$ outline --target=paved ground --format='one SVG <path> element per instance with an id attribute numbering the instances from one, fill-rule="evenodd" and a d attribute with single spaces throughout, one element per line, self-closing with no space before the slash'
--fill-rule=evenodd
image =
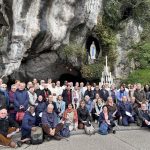
<path id="1" fill-rule="evenodd" d="M 64 139 L 60 141 L 55 141 L 53 140 L 48 142 L 44 142 L 44 143 L 40 145 L 30 146 L 26 148 L 27 145 L 23 145 L 21 148 L 17 148 L 17 150 L 26 150 L 24 149 L 31 150 L 150 150 L 150 131 L 148 130 L 132 130 L 128 131 L 120 131 L 115 134 L 110 134 L 106 136 L 104 136 L 97 134 L 91 136 L 85 135 L 74 135 L 69 138 L 69 142 Z M 1 146 L 0 149 L 2 149 L 4 150 Z M 9 150 L 11 150 L 10 147 Z"/>

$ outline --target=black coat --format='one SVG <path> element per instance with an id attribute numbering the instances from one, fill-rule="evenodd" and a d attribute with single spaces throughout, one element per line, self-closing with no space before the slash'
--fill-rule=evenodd
<path id="1" fill-rule="evenodd" d="M 0 108 L 6 108 L 6 99 L 4 95 L 0 92 Z"/>
<path id="2" fill-rule="evenodd" d="M 70 99 L 68 99 L 68 90 L 66 89 L 62 91 L 64 92 L 62 94 L 63 100 L 66 104 L 67 107 L 69 103 L 72 103 L 72 90 L 70 90 Z"/>
<path id="3" fill-rule="evenodd" d="M 100 96 L 106 103 L 108 96 L 109 98 L 109 92 L 105 89 L 101 89 L 100 92 Z"/>
<path id="4" fill-rule="evenodd" d="M 8 132 L 8 129 L 11 127 L 19 128 L 18 124 L 12 119 L 9 117 L 7 117 L 3 119 L 0 119 L 0 134 L 5 135 L 3 136 L 7 136 Z"/>
<path id="5" fill-rule="evenodd" d="M 84 94 L 84 98 L 87 94 L 89 96 L 92 101 L 94 98 L 94 91 L 90 90 L 91 91 L 87 90 L 86 90 Z"/>
<path id="6" fill-rule="evenodd" d="M 83 109 L 80 107 L 77 109 L 78 117 L 79 122 L 86 121 L 88 122 L 92 120 L 91 119 L 88 109 L 86 107 Z"/>

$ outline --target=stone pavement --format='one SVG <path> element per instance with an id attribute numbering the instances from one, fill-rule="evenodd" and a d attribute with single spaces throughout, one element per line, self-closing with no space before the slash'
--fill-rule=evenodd
<path id="1" fill-rule="evenodd" d="M 104 136 L 101 135 L 96 133 L 95 135 L 91 135 L 91 136 L 83 134 L 84 133 L 83 130 L 79 130 L 75 133 L 72 133 L 72 136 L 67 139 L 69 140 L 63 139 L 60 141 L 58 141 L 52 140 L 48 142 L 46 140 L 43 144 L 39 145 L 34 145 L 27 147 L 29 145 L 24 145 L 20 148 L 17 148 L 17 150 L 64 150 L 150 150 L 150 130 L 143 128 L 138 127 L 133 125 L 132 125 L 128 127 L 119 126 L 121 127 L 117 128 L 116 127 L 117 133 L 115 134 L 111 134 Z M 0 147 L 0 150 L 4 150 L 8 149 L 9 150 L 13 150 L 10 148 L 6 148 Z"/>
<path id="2" fill-rule="evenodd" d="M 150 131 L 148 130 L 130 130 L 128 131 L 122 131 L 118 132 L 114 135 L 115 134 L 111 134 L 104 136 L 97 134 L 90 136 L 84 134 L 80 135 L 71 136 L 68 140 L 68 141 L 64 139 L 60 141 L 56 141 L 54 140 L 47 142 L 42 143 L 44 144 L 38 145 L 33 145 L 26 148 L 27 145 L 23 145 L 21 148 L 17 148 L 17 150 L 61 150 L 150 150 Z M 8 150 L 12 150 L 11 148 L 7 148 Z"/>
<path id="3" fill-rule="evenodd" d="M 58 141 L 52 140 L 48 142 L 46 140 L 44 143 L 40 145 L 32 145 L 28 147 L 27 146 L 29 145 L 24 144 L 21 148 L 17 148 L 17 150 L 150 150 L 150 130 L 146 129 L 142 130 L 123 130 L 117 131 L 117 133 L 116 134 L 102 135 L 96 133 L 95 135 L 91 135 L 91 136 L 83 134 L 77 135 L 72 136 L 67 139 L 69 140 L 63 139 L 60 141 Z M 0 150 L 12 150 L 14 149 L 0 147 Z"/>

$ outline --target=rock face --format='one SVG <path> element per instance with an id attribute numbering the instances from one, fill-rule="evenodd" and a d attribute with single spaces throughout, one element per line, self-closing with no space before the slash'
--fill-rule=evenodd
<path id="1" fill-rule="evenodd" d="M 52 77 L 58 78 L 62 73 L 66 73 L 68 72 L 62 64 L 61 59 L 58 53 L 59 48 L 65 44 L 69 43 L 72 32 L 81 25 L 83 25 L 84 31 L 81 39 L 80 32 L 76 35 L 76 39 L 80 39 L 81 44 L 85 39 L 88 29 L 92 29 L 97 23 L 97 18 L 99 14 L 102 9 L 102 0 L 88 0 L 90 1 L 82 0 L 24 0 L 1 0 L 0 3 L 3 8 L 0 12 L 4 16 L 6 16 L 2 18 L 8 23 L 8 29 L 7 34 L 4 38 L 3 42 L 8 41 L 5 43 L 3 43 L 3 48 L 1 48 L 2 65 L 0 74 L 5 76 L 9 75 L 13 73 L 12 78 L 34 78 L 32 77 L 41 78 Z M 79 73 L 75 70 L 68 73 L 75 74 Z M 1 29 L 7 26 L 3 24 Z"/>
<path id="2" fill-rule="evenodd" d="M 118 57 L 115 70 L 115 77 L 118 78 L 122 78 L 127 76 L 132 69 L 134 69 L 134 66 L 132 62 L 129 63 L 128 60 L 128 56 L 127 56 L 130 49 L 132 45 L 137 43 L 140 42 L 140 36 L 143 30 L 143 28 L 139 25 L 136 24 L 133 19 L 131 19 L 126 22 L 123 22 L 122 25 L 124 28 L 122 30 L 118 31 L 117 36 L 116 34 L 117 40 L 117 45 Z"/>
<path id="3" fill-rule="evenodd" d="M 69 68 L 70 66 L 66 66 L 64 62 L 64 58 L 59 55 L 59 51 L 64 45 L 69 44 L 70 41 L 75 41 L 78 43 L 85 45 L 86 40 L 88 31 L 93 29 L 93 27 L 97 25 L 97 19 L 99 15 L 102 16 L 103 9 L 102 5 L 103 1 L 101 0 L 0 0 L 0 17 L 4 20 L 0 22 L 1 45 L 0 46 L 0 76 L 6 76 L 11 75 L 11 79 L 29 79 L 34 78 L 42 79 L 51 78 L 55 79 L 59 78 L 62 74 L 69 73 L 67 74 L 78 75 L 80 71 L 73 67 Z M 118 60 L 116 65 L 115 76 L 119 77 L 124 69 L 124 65 L 126 61 L 123 56 L 126 55 L 126 48 L 131 45 L 132 41 L 137 43 L 140 39 L 140 35 L 141 31 L 140 27 L 135 25 L 133 20 L 129 20 L 131 21 L 125 23 L 125 28 L 116 35 L 118 40 Z M 72 63 L 71 66 L 74 66 Z"/>

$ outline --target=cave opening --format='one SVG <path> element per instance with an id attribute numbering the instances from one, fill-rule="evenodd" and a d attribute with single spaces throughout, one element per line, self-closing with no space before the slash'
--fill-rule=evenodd
<path id="1" fill-rule="evenodd" d="M 96 49 L 96 58 L 98 58 L 100 51 L 100 44 L 99 40 L 91 35 L 91 36 L 88 37 L 86 41 L 86 49 L 89 56 L 90 54 L 90 48 L 93 41 L 94 41 Z"/>
<path id="2" fill-rule="evenodd" d="M 82 78 L 81 74 L 79 73 L 78 75 L 74 75 L 67 73 L 63 74 L 62 74 L 59 79 L 59 80 L 61 83 L 62 86 L 64 82 L 64 81 L 73 82 L 74 86 L 76 82 L 82 82 L 86 83 L 87 82 L 86 79 Z"/>
<path id="3" fill-rule="evenodd" d="M 122 9 L 122 20 L 124 20 L 132 16 L 133 14 L 133 10 L 132 6 L 127 6 L 123 8 Z"/>

